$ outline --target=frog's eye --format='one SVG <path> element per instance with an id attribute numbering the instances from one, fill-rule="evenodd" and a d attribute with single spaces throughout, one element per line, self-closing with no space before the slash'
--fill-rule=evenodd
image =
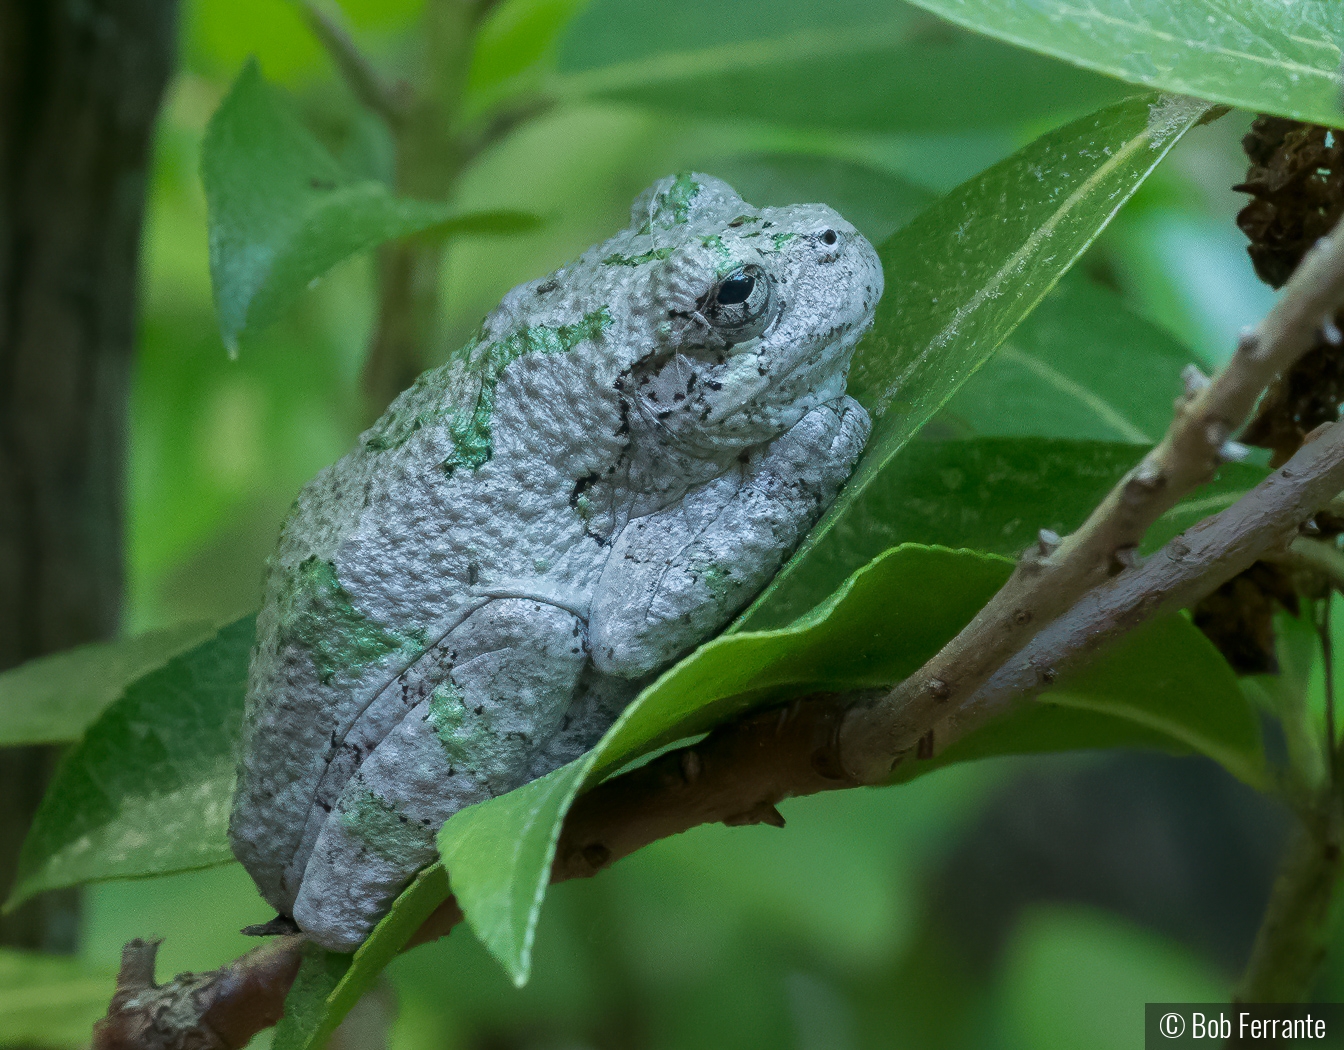
<path id="1" fill-rule="evenodd" d="M 771 282 L 767 273 L 759 266 L 746 265 L 729 273 L 710 288 L 700 303 L 700 312 L 716 330 L 731 342 L 739 342 L 758 336 L 768 323 L 771 303 Z"/>
<path id="2" fill-rule="evenodd" d="M 752 275 L 743 272 L 734 275 L 722 282 L 718 287 L 715 299 L 718 304 L 723 306 L 739 304 L 747 301 L 753 292 L 757 279 Z"/>

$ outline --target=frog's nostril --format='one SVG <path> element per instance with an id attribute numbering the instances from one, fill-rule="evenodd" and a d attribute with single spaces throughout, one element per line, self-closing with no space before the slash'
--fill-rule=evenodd
<path id="1" fill-rule="evenodd" d="M 827 245 L 834 245 L 838 239 L 837 233 L 831 229 L 826 229 L 821 235 L 822 242 Z"/>

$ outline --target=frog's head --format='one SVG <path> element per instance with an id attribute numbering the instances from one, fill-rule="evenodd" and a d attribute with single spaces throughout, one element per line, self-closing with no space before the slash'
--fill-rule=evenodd
<path id="1" fill-rule="evenodd" d="M 723 181 L 697 173 L 662 179 L 636 200 L 631 211 L 635 245 L 657 260 L 646 299 L 658 349 L 634 365 L 631 376 L 641 417 L 681 447 L 716 454 L 773 439 L 813 408 L 842 396 L 855 344 L 871 323 L 884 280 L 876 251 L 856 229 L 831 208 L 817 203 L 775 208 L 752 208 Z"/>

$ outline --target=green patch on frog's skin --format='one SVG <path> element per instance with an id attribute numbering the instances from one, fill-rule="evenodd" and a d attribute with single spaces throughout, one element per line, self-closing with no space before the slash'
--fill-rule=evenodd
<path id="1" fill-rule="evenodd" d="M 442 422 L 450 412 L 448 387 L 455 362 L 469 357 L 484 340 L 484 329 L 481 328 L 443 365 L 420 374 L 413 383 L 373 425 L 368 436 L 363 441 L 363 448 L 371 452 L 380 452 L 400 448 L 420 429 Z M 428 402 L 431 406 L 412 413 L 401 406 L 400 401 L 412 404 Z"/>
<path id="2" fill-rule="evenodd" d="M 572 502 L 572 506 L 579 518 L 586 523 L 591 521 L 594 511 L 591 500 L 585 495 L 579 495 Z"/>
<path id="3" fill-rule="evenodd" d="M 356 671 L 393 652 L 409 649 L 416 655 L 423 651 L 426 639 L 422 630 L 398 631 L 364 615 L 354 608 L 350 595 L 341 584 L 333 563 L 311 555 L 285 574 L 276 601 L 279 640 L 282 647 L 293 645 L 307 650 L 312 655 L 321 683 L 328 684 L 339 674 Z"/>
<path id="4" fill-rule="evenodd" d="M 743 214 L 736 217 L 728 223 L 729 227 L 736 227 L 744 224 L 760 222 L 762 217 L 748 214 Z"/>
<path id="5" fill-rule="evenodd" d="M 717 564 L 710 564 L 701 571 L 700 576 L 712 595 L 717 599 L 723 598 L 728 592 L 731 586 L 732 570 Z"/>
<path id="6" fill-rule="evenodd" d="M 774 251 L 780 251 L 783 245 L 798 236 L 794 233 L 781 233 L 771 235 L 771 239 Z"/>
<path id="7" fill-rule="evenodd" d="M 430 696 L 426 718 L 438 737 L 451 764 L 462 757 L 462 747 L 464 739 L 465 712 L 464 697 L 459 688 L 449 680 L 437 685 Z"/>
<path id="8" fill-rule="evenodd" d="M 603 264 L 636 267 L 650 262 L 663 260 L 669 257 L 676 249 L 672 246 L 663 246 L 635 256 L 627 256 L 616 253 L 608 256 L 602 260 Z"/>
<path id="9" fill-rule="evenodd" d="M 339 815 L 340 825 L 347 831 L 363 840 L 371 850 L 391 863 L 403 867 L 419 866 L 427 845 L 432 845 L 436 829 L 430 829 L 409 818 L 399 811 L 393 803 L 373 791 L 365 790 L 355 795 L 351 803 L 343 808 Z"/>
<path id="10" fill-rule="evenodd" d="M 702 245 L 714 251 L 718 254 L 720 261 L 718 276 L 723 276 L 727 271 L 736 267 L 738 263 L 730 250 L 719 235 L 708 235 L 701 239 Z"/>
<path id="11" fill-rule="evenodd" d="M 447 473 L 461 465 L 475 471 L 493 455 L 492 422 L 498 380 L 508 365 L 522 356 L 533 353 L 550 354 L 567 353 L 583 342 L 593 340 L 613 323 L 608 307 L 604 305 L 600 309 L 586 314 L 575 324 L 557 326 L 527 326 L 501 340 L 484 345 L 469 357 L 468 369 L 480 378 L 481 385 L 474 408 L 470 413 L 454 411 L 447 424 L 455 451 L 442 465 Z"/>
<path id="12" fill-rule="evenodd" d="M 400 447 L 422 428 L 434 425 L 445 426 L 455 449 L 440 465 L 447 474 L 459 467 L 475 470 L 489 460 L 493 454 L 492 423 L 497 383 L 505 370 L 516 359 L 531 353 L 552 354 L 569 352 L 581 343 L 595 338 L 612 324 L 610 309 L 605 305 L 572 324 L 556 326 L 526 326 L 501 339 L 487 342 L 480 331 L 444 365 L 422 374 L 404 397 L 410 405 L 428 400 L 431 405 L 417 412 L 394 408 L 384 414 L 362 446 L 367 450 L 377 452 Z M 474 400 L 466 404 L 453 404 L 448 387 L 461 369 L 479 381 Z"/>
<path id="13" fill-rule="evenodd" d="M 659 217 L 658 226 L 663 229 L 671 229 L 676 226 L 685 224 L 689 219 L 691 203 L 699 193 L 702 187 L 687 171 L 676 175 L 670 187 L 658 195 L 654 202 L 654 211 Z M 646 235 L 652 232 L 651 222 L 645 222 L 638 232 Z"/>
<path id="14" fill-rule="evenodd" d="M 437 685 L 430 697 L 426 719 L 434 730 L 441 744 L 451 772 L 467 768 L 483 754 L 488 745 L 488 733 L 483 723 L 477 718 L 468 722 L 464 695 L 452 681 L 446 681 Z"/>

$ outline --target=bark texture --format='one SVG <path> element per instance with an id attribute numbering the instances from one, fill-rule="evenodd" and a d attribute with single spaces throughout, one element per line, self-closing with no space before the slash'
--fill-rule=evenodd
<path id="1" fill-rule="evenodd" d="M 153 125 L 175 52 L 176 0 L 0 0 L 0 667 L 116 633 L 122 594 L 123 504 L 127 403 L 135 326 L 138 259 Z M 0 753 L 0 888 L 12 883 L 16 852 L 55 758 L 50 748 L 23 748 Z M 73 896 L 49 895 L 0 920 L 0 943 L 54 949 L 72 946 L 76 926 Z"/>

